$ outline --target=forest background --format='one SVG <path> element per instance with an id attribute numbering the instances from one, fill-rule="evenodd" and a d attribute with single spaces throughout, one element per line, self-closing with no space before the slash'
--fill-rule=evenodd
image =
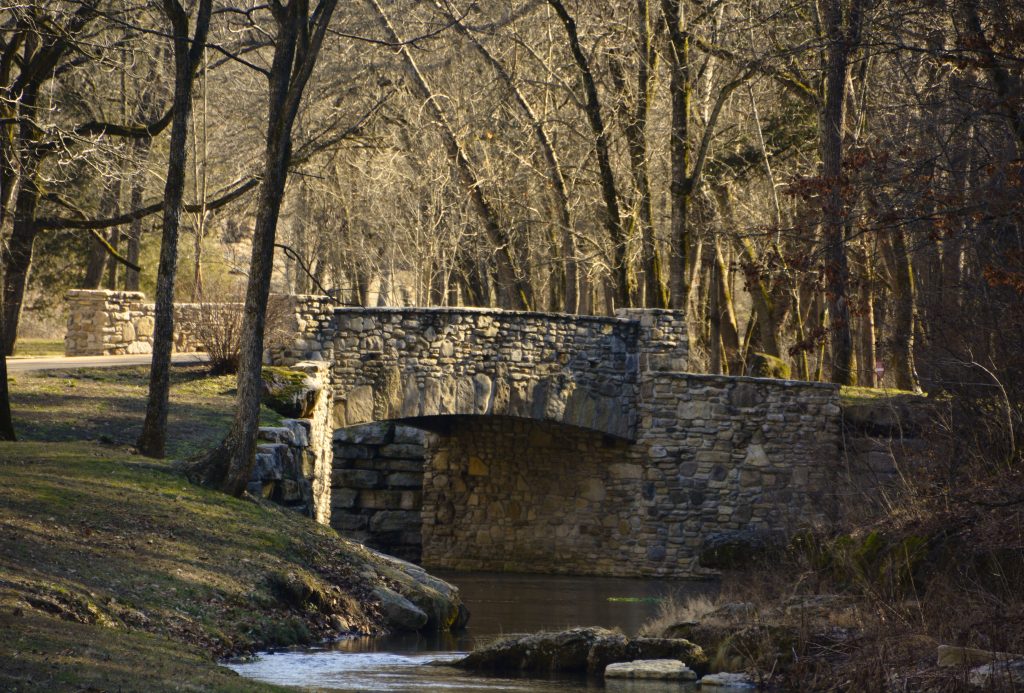
<path id="1" fill-rule="evenodd" d="M 334 9 L 294 124 L 277 244 L 275 290 L 297 292 L 336 290 L 339 301 L 478 306 L 602 314 L 624 305 L 686 309 L 698 363 L 709 372 L 767 374 L 910 389 L 972 388 L 991 395 L 1021 386 L 1024 183 L 1024 8 L 1009 0 L 819 0 L 815 2 L 651 0 L 465 2 L 364 0 Z M 155 289 L 175 87 L 175 38 L 208 21 L 206 40 L 193 43 L 192 117 L 184 128 L 180 260 L 174 292 L 179 301 L 239 300 L 248 262 L 268 120 L 266 86 L 281 39 L 279 3 L 65 0 L 6 3 L 0 18 L 0 218 L 3 243 L 3 330 L 9 354 L 18 335 L 60 330 L 63 293 L 70 288 Z"/>

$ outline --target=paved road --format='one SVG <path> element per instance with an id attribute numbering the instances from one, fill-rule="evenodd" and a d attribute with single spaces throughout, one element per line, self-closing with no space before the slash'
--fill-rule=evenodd
<path id="1" fill-rule="evenodd" d="M 79 368 L 96 368 L 138 365 L 148 365 L 151 360 L 151 354 L 137 354 L 139 355 L 62 357 L 20 358 L 7 359 L 7 370 L 9 374 L 41 370 Z M 172 355 L 172 363 L 179 364 L 200 363 L 208 361 L 208 355 L 204 353 L 182 353 Z"/>

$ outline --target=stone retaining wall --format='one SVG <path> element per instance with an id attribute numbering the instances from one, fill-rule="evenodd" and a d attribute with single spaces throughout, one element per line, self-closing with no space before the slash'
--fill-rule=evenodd
<path id="1" fill-rule="evenodd" d="M 389 421 L 337 430 L 334 434 L 334 460 L 332 480 L 331 525 L 344 536 L 405 560 L 419 562 L 421 557 L 421 515 L 425 433 L 421 430 Z"/>
<path id="2" fill-rule="evenodd" d="M 283 420 L 278 427 L 260 427 L 254 470 L 247 489 L 251 494 L 269 499 L 307 515 L 323 525 L 331 522 L 331 471 L 332 459 L 330 413 L 331 390 L 329 385 L 327 364 L 322 362 L 300 362 L 290 367 L 302 371 L 322 385 L 309 418 Z"/>
<path id="3" fill-rule="evenodd" d="M 696 559 L 705 538 L 715 533 L 745 531 L 783 535 L 805 527 L 828 525 L 836 516 L 835 480 L 841 470 L 840 453 L 841 436 L 838 386 L 820 383 L 665 372 L 650 375 L 643 384 L 638 404 L 640 423 L 638 445 L 631 451 L 643 468 L 640 511 L 645 523 L 638 535 L 637 559 L 644 563 L 644 572 L 655 574 L 703 572 Z"/>
<path id="4" fill-rule="evenodd" d="M 931 462 L 949 455 L 949 450 L 941 450 L 941 436 L 929 435 L 941 404 L 914 394 L 849 401 L 843 408 L 843 447 L 844 473 L 837 488 L 841 498 L 841 509 L 858 512 L 892 502 L 906 488 L 906 480 L 926 471 Z"/>

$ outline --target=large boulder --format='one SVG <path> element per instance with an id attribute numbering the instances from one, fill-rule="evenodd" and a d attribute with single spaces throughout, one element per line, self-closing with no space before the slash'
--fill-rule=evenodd
<path id="1" fill-rule="evenodd" d="M 378 574 L 388 579 L 392 584 L 394 591 L 409 601 L 427 616 L 423 625 L 412 630 L 447 631 L 459 630 L 465 626 L 469 618 L 469 614 L 459 595 L 458 588 L 429 574 L 422 568 L 409 562 L 391 556 L 367 549 L 374 557 Z"/>
<path id="2" fill-rule="evenodd" d="M 373 597 L 378 600 L 381 614 L 388 629 L 394 632 L 413 632 L 423 630 L 426 626 L 429 619 L 427 614 L 410 600 L 395 591 L 383 586 L 378 586 L 373 591 Z"/>
<path id="3" fill-rule="evenodd" d="M 756 377 L 783 379 L 790 379 L 791 375 L 790 365 L 778 357 L 770 354 L 759 352 L 755 352 L 748 359 L 747 371 L 746 375 Z"/>
<path id="4" fill-rule="evenodd" d="M 457 667 L 482 672 L 571 673 L 585 673 L 595 675 L 603 673 L 609 664 L 644 659 L 679 659 L 697 671 L 707 671 L 707 658 L 701 648 L 687 641 L 661 638 L 639 638 L 631 640 L 620 633 L 597 627 L 583 627 L 555 633 L 544 633 L 505 639 L 473 652 L 453 664 Z"/>

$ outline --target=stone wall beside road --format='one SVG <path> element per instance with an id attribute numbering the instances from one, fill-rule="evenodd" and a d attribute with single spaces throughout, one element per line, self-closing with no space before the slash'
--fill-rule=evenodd
<path id="1" fill-rule="evenodd" d="M 65 356 L 95 356 L 151 353 L 155 320 L 155 306 L 140 292 L 97 290 L 71 290 L 66 296 L 69 312 L 68 326 L 65 338 Z M 277 365 L 288 365 L 307 360 L 329 360 L 332 346 L 333 328 L 333 303 L 329 297 L 310 295 L 272 295 L 268 306 L 266 342 L 270 358 Z M 229 302 L 209 302 L 205 303 L 176 303 L 174 307 L 174 352 L 205 351 L 204 337 L 212 333 L 220 334 L 218 325 L 233 322 L 236 329 L 240 325 L 242 304 Z"/>

